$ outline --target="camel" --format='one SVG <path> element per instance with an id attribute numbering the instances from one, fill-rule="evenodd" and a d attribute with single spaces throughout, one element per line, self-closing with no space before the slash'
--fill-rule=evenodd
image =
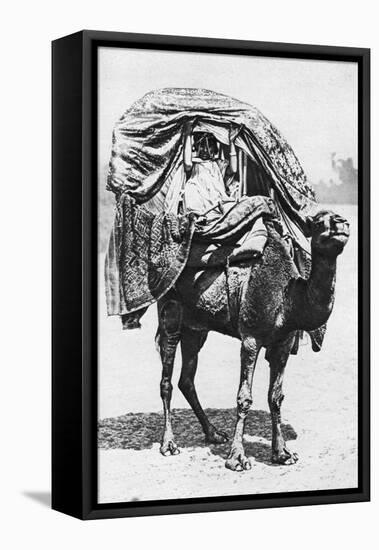
<path id="1" fill-rule="evenodd" d="M 209 443 L 226 443 L 227 435 L 213 426 L 208 419 L 199 401 L 194 384 L 199 352 L 211 330 L 240 339 L 241 343 L 241 371 L 237 402 L 237 419 L 228 457 L 225 464 L 232 471 L 250 470 L 251 464 L 244 451 L 243 440 L 245 420 L 252 403 L 252 382 L 258 355 L 262 348 L 266 349 L 265 357 L 270 367 L 270 377 L 268 399 L 272 423 L 272 463 L 284 465 L 294 464 L 298 459 L 298 455 L 287 448 L 281 429 L 281 405 L 284 398 L 282 388 L 284 372 L 298 330 L 310 331 L 322 326 L 328 319 L 333 309 L 335 289 L 337 257 L 341 254 L 349 238 L 349 224 L 344 218 L 330 211 L 322 211 L 306 219 L 311 238 L 312 266 L 309 278 L 305 279 L 300 276 L 285 240 L 272 222 L 266 222 L 268 238 L 263 254 L 260 258 L 232 265 L 228 269 L 218 268 L 202 270 L 186 267 L 172 290 L 158 302 L 159 322 L 157 341 L 162 363 L 162 376 L 160 388 L 164 412 L 164 429 L 160 450 L 164 456 L 175 455 L 179 453 L 172 431 L 170 405 L 172 390 L 171 380 L 176 350 L 180 341 L 182 354 L 182 366 L 179 387 L 194 411 Z"/>

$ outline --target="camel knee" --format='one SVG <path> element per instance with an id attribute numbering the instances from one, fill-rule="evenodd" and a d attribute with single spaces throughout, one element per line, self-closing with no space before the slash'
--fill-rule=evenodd
<path id="1" fill-rule="evenodd" d="M 160 390 L 161 398 L 164 399 L 171 399 L 172 391 L 173 387 L 170 380 L 166 378 L 162 378 L 161 382 L 160 383 Z"/>
<path id="2" fill-rule="evenodd" d="M 238 401 L 237 406 L 238 413 L 241 417 L 246 416 L 250 409 L 252 405 L 252 399 L 246 398 L 244 400 Z"/>
<path id="3" fill-rule="evenodd" d="M 237 407 L 238 415 L 242 417 L 246 416 L 250 409 L 253 403 L 252 396 L 243 391 L 238 395 L 237 400 Z"/>

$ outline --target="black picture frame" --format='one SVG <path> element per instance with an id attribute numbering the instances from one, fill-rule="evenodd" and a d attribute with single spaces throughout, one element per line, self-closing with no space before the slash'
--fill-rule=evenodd
<path id="1" fill-rule="evenodd" d="M 93 31 L 82 31 L 54 41 L 52 45 L 53 139 L 53 196 L 52 200 L 53 220 L 53 284 L 52 427 L 52 508 L 81 519 L 89 519 L 243 509 L 366 501 L 370 499 L 370 207 L 370 49 L 277 43 Z M 316 60 L 353 61 L 358 63 L 358 98 L 359 120 L 358 128 L 359 204 L 358 211 L 359 239 L 359 317 L 358 321 L 359 343 L 358 407 L 359 411 L 358 488 L 352 489 L 299 492 L 109 504 L 97 504 L 97 485 L 97 51 L 100 46 L 248 55 Z"/>

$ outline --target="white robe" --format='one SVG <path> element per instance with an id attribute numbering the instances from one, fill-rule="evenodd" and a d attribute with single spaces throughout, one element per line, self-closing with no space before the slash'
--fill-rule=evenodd
<path id="1" fill-rule="evenodd" d="M 200 214 L 204 214 L 221 202 L 230 202 L 230 197 L 227 195 L 224 180 L 224 174 L 227 164 L 225 161 L 206 160 L 194 162 L 190 178 L 185 184 L 184 192 L 185 204 L 188 211 Z"/>

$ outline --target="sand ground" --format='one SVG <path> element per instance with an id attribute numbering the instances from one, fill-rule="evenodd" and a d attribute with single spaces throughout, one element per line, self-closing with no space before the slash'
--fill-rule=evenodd
<path id="1" fill-rule="evenodd" d="M 155 348 L 156 312 L 152 306 L 143 319 L 143 329 L 136 331 L 121 331 L 119 319 L 106 317 L 103 286 L 99 290 L 99 420 L 99 502 L 107 502 L 265 493 L 272 492 L 349 488 L 357 485 L 357 211 L 355 206 L 336 205 L 333 209 L 346 216 L 351 224 L 352 237 L 338 263 L 336 301 L 322 351 L 315 355 L 308 344 L 301 347 L 297 356 L 291 357 L 286 370 L 284 385 L 285 398 L 282 409 L 285 435 L 290 448 L 298 452 L 301 460 L 293 466 L 273 466 L 270 461 L 271 427 L 267 404 L 268 368 L 262 354 L 258 360 L 253 389 L 254 404 L 247 423 L 245 441 L 246 453 L 252 461 L 252 470 L 245 472 L 232 472 L 223 467 L 229 445 L 205 445 L 202 432 L 192 412 L 177 387 L 180 368 L 180 352 L 177 357 L 174 375 L 173 414 L 174 433 L 182 452 L 178 456 L 162 457 L 159 452 L 163 416 L 159 394 L 160 360 Z M 200 399 L 215 425 L 232 434 L 235 418 L 235 402 L 239 377 L 239 342 L 217 334 L 210 334 L 200 356 L 196 382 Z M 99 263 L 101 272 L 103 261 L 102 255 Z"/>

